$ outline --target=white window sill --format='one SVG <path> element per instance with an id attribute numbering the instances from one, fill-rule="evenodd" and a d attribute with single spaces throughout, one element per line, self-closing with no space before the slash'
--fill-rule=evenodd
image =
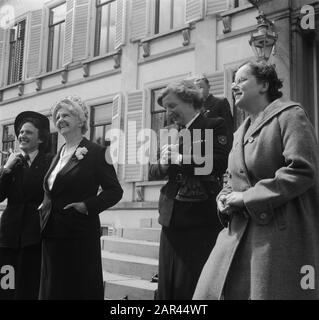
<path id="1" fill-rule="evenodd" d="M 140 40 L 141 43 L 149 42 L 156 39 L 162 38 L 175 33 L 178 33 L 184 30 L 189 29 L 191 28 L 190 24 L 186 24 L 182 26 L 169 30 L 168 31 L 157 34 L 155 34 L 151 36 L 146 37 Z"/>

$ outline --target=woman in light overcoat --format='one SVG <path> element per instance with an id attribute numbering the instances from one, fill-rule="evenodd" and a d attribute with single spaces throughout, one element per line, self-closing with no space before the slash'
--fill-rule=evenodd
<path id="1" fill-rule="evenodd" d="M 313 128 L 304 110 L 297 102 L 280 102 L 282 82 L 278 78 L 274 66 L 263 63 L 255 63 L 249 62 L 238 69 L 232 89 L 236 106 L 248 112 L 249 116 L 235 133 L 233 145 L 228 164 L 228 182 L 217 198 L 220 219 L 224 227 L 219 235 L 215 246 L 203 270 L 194 295 L 194 299 L 319 299 L 319 207 L 319 193 L 318 172 L 319 168 L 318 145 Z"/>

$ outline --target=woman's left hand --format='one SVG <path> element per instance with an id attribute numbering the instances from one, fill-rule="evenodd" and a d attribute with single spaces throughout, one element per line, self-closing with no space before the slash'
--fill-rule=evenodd
<path id="1" fill-rule="evenodd" d="M 73 203 L 69 204 L 63 208 L 64 210 L 68 209 L 73 208 L 79 212 L 83 214 L 88 215 L 88 211 L 86 206 L 84 202 L 75 202 L 77 203 Z"/>
<path id="2" fill-rule="evenodd" d="M 242 208 L 244 207 L 243 194 L 242 192 L 232 192 L 226 196 L 226 202 L 225 200 L 226 205 L 240 207 L 238 208 Z"/>

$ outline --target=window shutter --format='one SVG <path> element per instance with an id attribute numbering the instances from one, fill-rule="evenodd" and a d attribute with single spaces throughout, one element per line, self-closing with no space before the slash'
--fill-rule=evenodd
<path id="1" fill-rule="evenodd" d="M 89 11 L 89 6 L 90 0 L 75 0 L 73 33 L 72 54 L 71 61 L 78 61 L 84 59 L 88 57 L 88 45 Z"/>
<path id="2" fill-rule="evenodd" d="M 125 35 L 126 23 L 125 25 L 126 19 L 126 1 L 124 0 L 117 0 L 116 5 L 116 29 L 115 44 L 115 48 L 116 50 L 120 48 L 125 42 Z"/>
<path id="3" fill-rule="evenodd" d="M 206 15 L 211 15 L 219 13 L 228 9 L 228 0 L 206 0 Z"/>
<path id="4" fill-rule="evenodd" d="M 0 28 L 0 87 L 1 87 L 5 84 L 7 71 L 9 54 L 9 29 L 6 29 Z"/>
<path id="5" fill-rule="evenodd" d="M 125 156 L 124 180 L 128 182 L 142 181 L 143 177 L 143 166 L 138 160 L 138 151 L 141 146 L 141 143 L 137 141 L 138 134 L 143 127 L 143 113 L 144 91 L 136 91 L 134 92 L 128 93 L 127 102 L 126 126 L 125 135 L 126 144 L 125 151 L 126 151 Z"/>
<path id="6" fill-rule="evenodd" d="M 131 5 L 131 39 L 133 40 L 137 40 L 142 38 L 146 36 L 147 32 L 147 0 L 132 0 Z"/>
<path id="7" fill-rule="evenodd" d="M 42 26 L 43 12 L 41 8 L 40 10 L 36 10 L 31 12 L 30 20 L 29 25 L 29 40 L 27 56 L 26 77 L 29 78 L 36 76 L 40 73 L 40 63 L 41 57 L 40 53 L 42 45 L 41 46 L 42 32 Z"/>
<path id="8" fill-rule="evenodd" d="M 186 23 L 190 23 L 201 19 L 202 17 L 203 19 L 203 13 L 204 9 L 203 4 L 203 0 L 186 0 L 185 13 L 185 19 Z"/>
<path id="9" fill-rule="evenodd" d="M 208 81 L 209 79 L 210 85 L 210 93 L 211 93 L 216 96 L 225 96 L 225 91 L 224 93 L 225 85 L 224 86 L 225 78 L 224 73 L 223 71 L 221 72 L 215 72 L 214 74 L 208 75 L 207 76 Z"/>
<path id="10" fill-rule="evenodd" d="M 75 0 L 67 0 L 66 3 L 67 4 L 65 26 L 64 50 L 63 59 L 63 65 L 67 65 L 68 63 L 72 62 L 72 47 L 73 39 L 72 35 L 73 31 L 73 22 L 74 4 Z"/>
<path id="11" fill-rule="evenodd" d="M 117 130 L 121 130 L 121 120 L 122 100 L 122 96 L 123 95 L 119 94 L 113 98 L 112 115 L 112 122 L 111 129 Z M 120 153 L 123 146 L 122 140 L 121 142 L 122 137 L 120 133 L 118 136 L 117 134 L 117 140 L 115 141 L 115 145 L 111 144 L 111 155 L 114 167 L 117 173 L 118 173 L 118 166 L 119 162 L 121 159 Z"/>

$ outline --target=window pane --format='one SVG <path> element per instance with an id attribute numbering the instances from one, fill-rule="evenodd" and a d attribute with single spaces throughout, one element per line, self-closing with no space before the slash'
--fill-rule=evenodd
<path id="1" fill-rule="evenodd" d="M 64 41 L 65 23 L 62 23 L 52 27 L 52 35 L 51 33 L 52 41 L 52 65 L 50 69 L 50 70 L 54 70 L 58 69 L 62 67 L 64 46 Z"/>
<path id="2" fill-rule="evenodd" d="M 116 16 L 116 2 L 113 2 L 109 5 L 111 6 L 110 17 L 109 36 L 109 48 L 108 52 L 110 52 L 114 51 L 115 47 L 115 40 Z"/>
<path id="3" fill-rule="evenodd" d="M 51 10 L 51 25 L 65 20 L 66 12 L 66 3 L 64 3 L 52 9 Z"/>
<path id="4" fill-rule="evenodd" d="M 174 1 L 173 22 L 173 28 L 175 28 L 184 24 L 185 23 L 184 19 L 185 5 L 185 0 L 172 0 Z"/>
<path id="5" fill-rule="evenodd" d="M 161 106 L 157 103 L 158 98 L 162 90 L 162 88 L 160 89 L 153 90 L 152 94 L 153 96 L 153 102 L 152 111 L 165 111 L 165 108 Z"/>
<path id="6" fill-rule="evenodd" d="M 167 31 L 171 29 L 171 0 L 160 0 L 159 9 L 159 33 L 161 33 Z"/>
<path id="7" fill-rule="evenodd" d="M 104 104 L 92 107 L 94 108 L 94 114 L 93 125 L 95 125 L 103 123 L 105 124 L 106 123 L 112 122 L 112 103 L 106 103 L 108 104 Z"/>
<path id="8" fill-rule="evenodd" d="M 115 35 L 116 13 L 116 1 L 111 1 L 113 2 L 109 2 L 101 7 L 97 8 L 97 23 L 96 27 L 97 27 L 96 33 L 95 56 L 100 55 L 106 54 L 110 52 L 114 51 L 115 43 Z"/>
<path id="9" fill-rule="evenodd" d="M 10 45 L 9 62 L 9 66 L 8 79 L 7 83 L 10 84 L 20 81 L 22 79 L 23 67 L 24 50 L 25 30 L 25 19 L 13 27 L 10 31 Z"/>
<path id="10" fill-rule="evenodd" d="M 14 141 L 15 139 L 14 125 L 6 125 L 8 126 L 4 126 L 3 138 L 3 142 L 10 141 Z"/>

